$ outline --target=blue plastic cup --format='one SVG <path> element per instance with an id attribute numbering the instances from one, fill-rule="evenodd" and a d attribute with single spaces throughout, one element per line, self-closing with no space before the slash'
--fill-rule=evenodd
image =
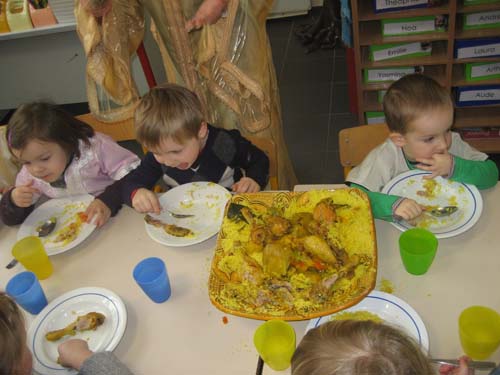
<path id="1" fill-rule="evenodd" d="M 36 315 L 47 305 L 47 300 L 39 281 L 33 272 L 25 271 L 16 275 L 10 279 L 6 287 L 6 292 L 24 309 L 30 313 Z"/>
<path id="2" fill-rule="evenodd" d="M 160 258 L 152 257 L 143 260 L 136 265 L 133 271 L 133 276 L 136 282 L 151 300 L 157 303 L 165 302 L 171 296 L 171 289 L 165 264 Z"/>

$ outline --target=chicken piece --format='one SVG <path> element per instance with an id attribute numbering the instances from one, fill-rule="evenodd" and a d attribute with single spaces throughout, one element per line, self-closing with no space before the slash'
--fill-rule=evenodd
<path id="1" fill-rule="evenodd" d="M 190 229 L 166 223 L 158 219 L 156 219 L 149 215 L 145 215 L 144 220 L 149 224 L 159 228 L 163 228 L 166 233 L 176 237 L 184 237 L 194 235 L 194 234 Z"/>
<path id="2" fill-rule="evenodd" d="M 285 245 L 277 243 L 269 243 L 264 247 L 262 260 L 264 272 L 269 275 L 277 276 L 281 276 L 286 274 L 290 263 L 292 253 L 291 248 Z"/>
<path id="3" fill-rule="evenodd" d="M 311 213 L 301 212 L 303 213 L 298 213 L 293 216 L 291 220 L 292 224 L 292 233 L 295 237 L 300 238 L 312 234 L 308 227 L 313 220 L 313 217 Z"/>
<path id="4" fill-rule="evenodd" d="M 272 215 L 274 216 L 270 216 L 266 219 L 266 223 L 269 227 L 269 229 L 272 235 L 276 237 L 281 237 L 288 233 L 291 228 L 291 223 L 286 219 L 282 217 Z"/>
<path id="5" fill-rule="evenodd" d="M 103 314 L 95 312 L 90 312 L 85 315 L 77 317 L 77 319 L 64 328 L 46 333 L 45 338 L 49 341 L 56 341 L 67 335 L 75 335 L 77 331 L 80 332 L 91 330 L 94 330 L 98 327 L 104 323 L 105 317 Z"/>
<path id="6" fill-rule="evenodd" d="M 330 224 L 334 222 L 337 216 L 335 210 L 335 205 L 328 199 L 324 199 L 318 203 L 315 207 L 313 211 L 313 219 L 321 223 L 326 223 Z"/>
<path id="7" fill-rule="evenodd" d="M 306 252 L 316 257 L 322 261 L 329 264 L 336 264 L 337 260 L 330 247 L 327 242 L 323 239 L 315 235 L 311 235 L 303 238 L 302 243 Z"/>
<path id="8" fill-rule="evenodd" d="M 267 228 L 265 226 L 261 225 L 253 225 L 250 234 L 251 243 L 252 242 L 259 245 L 264 245 L 266 241 L 269 236 L 269 232 Z"/>

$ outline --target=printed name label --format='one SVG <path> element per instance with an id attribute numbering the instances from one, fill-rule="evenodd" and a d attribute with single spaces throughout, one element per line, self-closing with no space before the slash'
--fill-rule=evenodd
<path id="1" fill-rule="evenodd" d="M 491 75 L 500 74 L 500 62 L 496 63 L 495 63 L 477 66 L 473 66 L 471 69 L 471 77 L 473 78 L 487 76 Z"/>
<path id="2" fill-rule="evenodd" d="M 384 35 L 395 35 L 415 33 L 435 31 L 435 19 L 430 19 L 432 20 L 428 20 L 409 22 L 404 22 L 388 23 L 384 24 Z"/>
<path id="3" fill-rule="evenodd" d="M 466 24 L 470 26 L 477 25 L 483 25 L 499 23 L 500 21 L 500 10 L 498 11 L 475 13 L 466 15 Z"/>
<path id="4" fill-rule="evenodd" d="M 402 56 L 419 52 L 424 52 L 421 46 L 421 43 L 417 42 L 418 43 L 412 43 L 386 49 L 373 52 L 373 57 L 374 61 L 377 61 L 392 58 L 399 56 Z"/>
<path id="5" fill-rule="evenodd" d="M 395 81 L 404 76 L 408 74 L 414 73 L 414 68 L 407 68 L 409 69 L 386 70 L 382 70 L 372 69 L 368 71 L 368 81 Z"/>
<path id="6" fill-rule="evenodd" d="M 495 44 L 491 44 L 487 45 L 459 48 L 457 54 L 457 58 L 480 57 L 500 55 L 500 42 Z"/>
<path id="7" fill-rule="evenodd" d="M 376 0 L 376 10 L 404 7 L 409 6 L 407 7 L 413 6 L 427 4 L 429 0 Z"/>
<path id="8" fill-rule="evenodd" d="M 468 101 L 485 101 L 500 100 L 500 87 L 499 89 L 483 90 L 476 91 L 476 90 L 471 91 L 461 92 L 459 96 L 459 101 L 463 102 Z"/>

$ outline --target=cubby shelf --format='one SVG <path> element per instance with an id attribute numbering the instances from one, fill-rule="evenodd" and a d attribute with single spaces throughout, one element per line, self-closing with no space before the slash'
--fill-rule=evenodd
<path id="1" fill-rule="evenodd" d="M 373 7 L 373 1 L 365 0 L 351 0 L 357 99 L 358 121 L 360 125 L 366 123 L 365 112 L 370 111 L 382 111 L 382 107 L 377 98 L 377 91 L 386 89 L 390 86 L 390 82 L 371 83 L 363 83 L 363 70 L 369 68 L 390 68 L 408 66 L 423 66 L 424 73 L 433 77 L 451 92 L 455 87 L 461 87 L 500 84 L 500 79 L 493 79 L 470 82 L 464 79 L 465 64 L 475 62 L 499 62 L 500 58 L 478 58 L 456 59 L 454 55 L 454 45 L 456 40 L 495 37 L 500 36 L 500 28 L 463 30 L 462 26 L 464 14 L 478 12 L 500 10 L 500 3 L 465 6 L 462 0 L 445 0 L 440 6 L 379 13 L 375 13 Z M 380 20 L 422 16 L 437 16 L 444 15 L 448 16 L 448 31 L 423 34 L 387 37 L 382 36 Z M 432 42 L 432 55 L 406 59 L 373 61 L 369 60 L 369 46 L 391 43 L 403 43 L 406 42 Z M 500 105 L 465 107 L 455 108 L 455 129 L 467 128 L 500 127 Z M 482 151 L 500 153 L 500 139 L 474 139 L 469 142 Z"/>

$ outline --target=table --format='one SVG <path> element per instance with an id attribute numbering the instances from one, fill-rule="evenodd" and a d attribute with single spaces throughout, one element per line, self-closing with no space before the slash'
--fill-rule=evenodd
<path id="1" fill-rule="evenodd" d="M 123 338 L 114 353 L 137 374 L 253 374 L 257 364 L 257 355 L 252 342 L 254 331 L 262 322 L 229 315 L 217 310 L 210 302 L 207 291 L 209 271 L 216 240 L 212 238 L 200 244 L 180 248 L 166 247 L 151 240 L 145 231 L 142 216 L 125 206 L 117 216 L 77 247 L 64 253 L 51 257 L 54 265 L 54 275 L 41 282 L 49 301 L 70 290 L 88 286 L 108 288 L 121 296 L 127 308 L 129 322 Z M 426 325 L 430 338 L 430 354 L 435 357 L 456 358 L 462 353 L 458 337 L 457 326 L 458 315 L 463 308 L 475 304 L 487 305 L 500 311 L 500 294 L 495 291 L 500 257 L 496 244 L 500 243 L 499 213 L 500 187 L 482 192 L 484 200 L 484 210 L 480 221 L 466 233 L 453 238 L 440 240 L 436 258 L 427 275 L 413 276 L 404 271 L 399 255 L 397 242 L 400 232 L 389 223 L 376 220 L 378 252 L 378 283 L 383 279 L 389 280 L 395 287 L 394 294 L 409 303 L 419 313 Z M 132 269 L 138 261 L 148 256 L 158 256 L 166 262 L 172 288 L 172 297 L 164 304 L 156 304 L 149 300 L 132 279 Z M 16 239 L 17 229 L 0 226 L 0 287 L 4 289 L 8 279 L 23 268 L 19 265 L 8 271 L 4 266 L 11 260 L 10 250 Z M 299 343 L 308 321 L 290 322 L 295 329 Z M 277 373 L 265 366 L 264 374 L 290 374 L 289 370 Z M 297 186 L 297 190 L 314 189 L 314 185 Z M 496 352 L 490 360 L 500 361 L 500 353 Z M 224 324 L 223 317 L 228 317 L 228 323 Z"/>

